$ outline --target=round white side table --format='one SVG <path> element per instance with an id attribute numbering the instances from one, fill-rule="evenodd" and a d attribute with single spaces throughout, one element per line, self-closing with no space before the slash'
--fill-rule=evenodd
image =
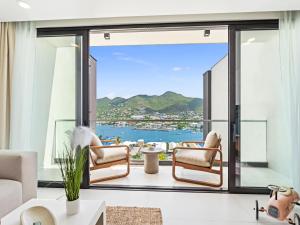
<path id="1" fill-rule="evenodd" d="M 151 150 L 147 148 L 143 148 L 141 151 L 144 155 L 144 169 L 145 173 L 150 174 L 155 174 L 159 172 L 159 161 L 158 157 L 159 153 L 163 152 L 163 150 L 161 149 L 156 148 L 152 150 Z"/>

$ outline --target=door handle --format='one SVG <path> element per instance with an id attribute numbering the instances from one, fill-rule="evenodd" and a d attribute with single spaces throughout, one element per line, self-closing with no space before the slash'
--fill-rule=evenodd
<path id="1" fill-rule="evenodd" d="M 236 124 L 234 123 L 232 123 L 232 141 L 235 142 L 236 140 L 237 131 L 236 128 Z"/>

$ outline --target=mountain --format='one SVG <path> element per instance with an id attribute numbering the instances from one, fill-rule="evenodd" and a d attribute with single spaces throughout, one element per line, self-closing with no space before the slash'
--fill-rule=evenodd
<path id="1" fill-rule="evenodd" d="M 119 113 L 125 112 L 132 115 L 140 112 L 149 113 L 157 112 L 162 113 L 174 114 L 179 113 L 186 111 L 193 111 L 196 113 L 201 113 L 202 109 L 203 99 L 199 98 L 186 97 L 180 94 L 174 92 L 168 91 L 161 95 L 155 95 L 151 96 L 147 95 L 138 95 L 131 97 L 127 99 L 119 97 L 112 99 L 106 98 L 108 97 L 97 99 L 97 113 L 98 117 L 102 115 L 118 111 Z"/>

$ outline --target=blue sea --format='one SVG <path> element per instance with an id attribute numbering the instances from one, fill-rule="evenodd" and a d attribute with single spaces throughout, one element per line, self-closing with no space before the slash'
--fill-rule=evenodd
<path id="1" fill-rule="evenodd" d="M 146 142 L 178 142 L 194 140 L 202 140 L 203 134 L 202 132 L 189 130 L 173 130 L 169 131 L 153 130 L 138 130 L 133 128 L 136 128 L 132 126 L 122 127 L 118 127 L 110 125 L 103 125 L 97 124 L 96 129 L 97 135 L 101 135 L 103 139 L 107 139 L 119 136 L 122 141 L 136 141 L 142 138 Z"/>

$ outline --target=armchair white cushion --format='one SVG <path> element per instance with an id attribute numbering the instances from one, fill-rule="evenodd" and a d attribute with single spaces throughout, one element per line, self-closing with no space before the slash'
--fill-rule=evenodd
<path id="1" fill-rule="evenodd" d="M 127 155 L 127 151 L 125 147 L 117 147 L 115 148 L 103 148 L 102 150 L 103 156 L 102 158 L 98 158 L 96 161 L 97 164 L 101 164 L 110 162 L 119 160 L 126 159 Z"/>
<path id="2" fill-rule="evenodd" d="M 188 164 L 195 165 L 203 167 L 210 167 L 210 161 L 207 161 L 205 158 L 205 151 L 198 150 L 194 150 L 178 149 L 175 155 L 177 163 L 178 162 L 186 163 Z"/>
<path id="3" fill-rule="evenodd" d="M 92 151 L 91 149 L 91 156 L 94 161 L 95 161 L 99 158 L 103 158 L 104 154 L 103 149 L 99 148 L 101 149 L 95 149 L 95 151 Z M 103 146 L 103 145 L 100 139 L 99 139 L 97 135 L 91 132 L 92 138 L 91 144 L 89 145 L 94 146 Z"/>

